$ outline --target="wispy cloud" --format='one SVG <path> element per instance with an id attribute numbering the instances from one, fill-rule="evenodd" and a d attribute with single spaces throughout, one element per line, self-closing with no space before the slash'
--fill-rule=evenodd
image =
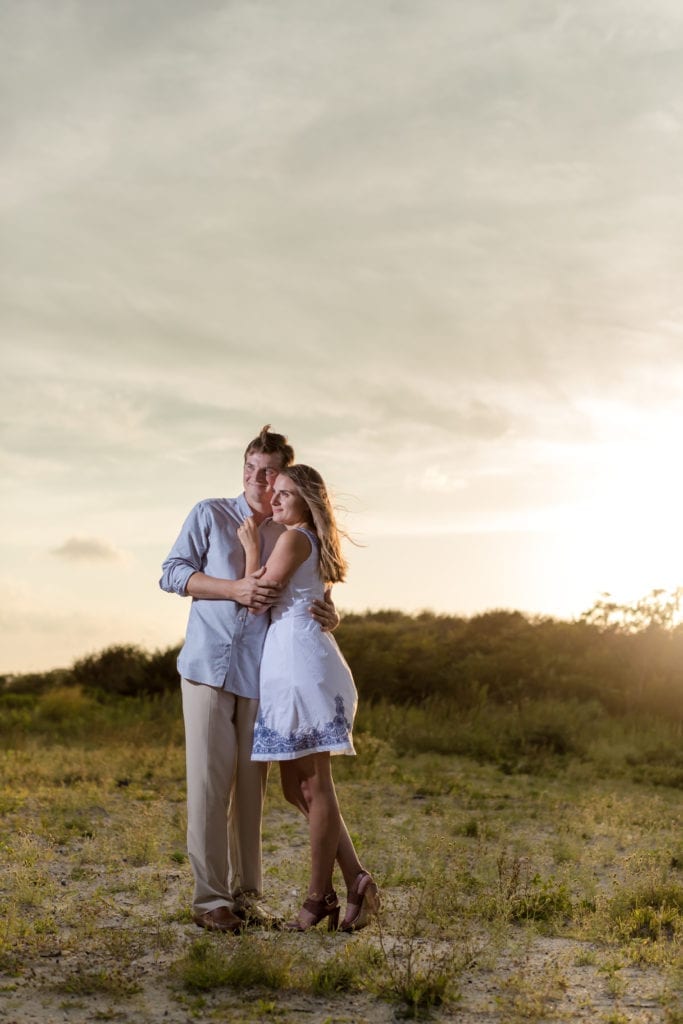
<path id="1" fill-rule="evenodd" d="M 106 541 L 97 538 L 87 537 L 78 537 L 74 536 L 67 539 L 58 547 L 51 550 L 51 555 L 64 560 L 74 562 L 119 562 L 123 560 L 122 554 L 114 547 Z"/>

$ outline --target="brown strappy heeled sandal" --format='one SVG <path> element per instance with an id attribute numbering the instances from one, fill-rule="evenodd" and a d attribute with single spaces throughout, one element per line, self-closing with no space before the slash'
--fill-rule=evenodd
<path id="1" fill-rule="evenodd" d="M 345 916 L 340 927 L 340 931 L 351 932 L 359 930 L 367 925 L 373 916 L 378 915 L 380 904 L 379 889 L 369 872 L 363 870 L 357 876 L 348 893 Z"/>
<path id="2" fill-rule="evenodd" d="M 304 902 L 299 915 L 295 920 L 285 925 L 285 930 L 302 932 L 307 931 L 319 924 L 323 919 L 328 918 L 328 931 L 337 930 L 339 919 L 339 904 L 336 892 L 333 889 L 330 893 L 326 894 L 319 900 L 310 895 Z M 301 911 L 305 911 L 312 916 L 312 920 L 305 924 L 300 919 Z"/>

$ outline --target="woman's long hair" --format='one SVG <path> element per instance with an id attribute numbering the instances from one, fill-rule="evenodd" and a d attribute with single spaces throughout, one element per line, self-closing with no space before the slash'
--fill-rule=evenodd
<path id="1" fill-rule="evenodd" d="M 319 564 L 321 576 L 326 585 L 344 581 L 348 566 L 341 550 L 341 537 L 346 535 L 337 525 L 329 496 L 324 482 L 320 474 L 312 467 L 302 464 L 293 464 L 281 472 L 294 483 L 308 508 L 313 527 L 320 543 Z"/>

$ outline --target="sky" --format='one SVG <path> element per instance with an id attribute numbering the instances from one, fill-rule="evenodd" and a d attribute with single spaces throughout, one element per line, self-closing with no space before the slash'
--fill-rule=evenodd
<path id="1" fill-rule="evenodd" d="M 44 671 L 119 642 L 161 649 L 182 640 L 189 602 L 158 590 L 160 566 L 195 501 L 240 493 L 243 449 L 265 422 L 289 436 L 298 458 L 322 471 L 356 546 L 348 545 L 349 581 L 335 590 L 335 603 L 345 611 L 389 608 L 466 615 L 502 608 L 572 619 L 607 592 L 622 602 L 683 584 L 681 449 L 683 405 L 683 6 L 676 0 L 412 0 L 0 0 L 1 435 L 0 672 Z"/>

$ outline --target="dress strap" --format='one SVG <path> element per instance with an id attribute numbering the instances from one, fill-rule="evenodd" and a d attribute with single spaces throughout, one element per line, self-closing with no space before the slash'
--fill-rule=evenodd
<path id="1" fill-rule="evenodd" d="M 298 527 L 294 527 L 300 532 L 304 533 L 312 544 L 319 546 L 319 538 L 315 532 L 305 527 Z"/>

